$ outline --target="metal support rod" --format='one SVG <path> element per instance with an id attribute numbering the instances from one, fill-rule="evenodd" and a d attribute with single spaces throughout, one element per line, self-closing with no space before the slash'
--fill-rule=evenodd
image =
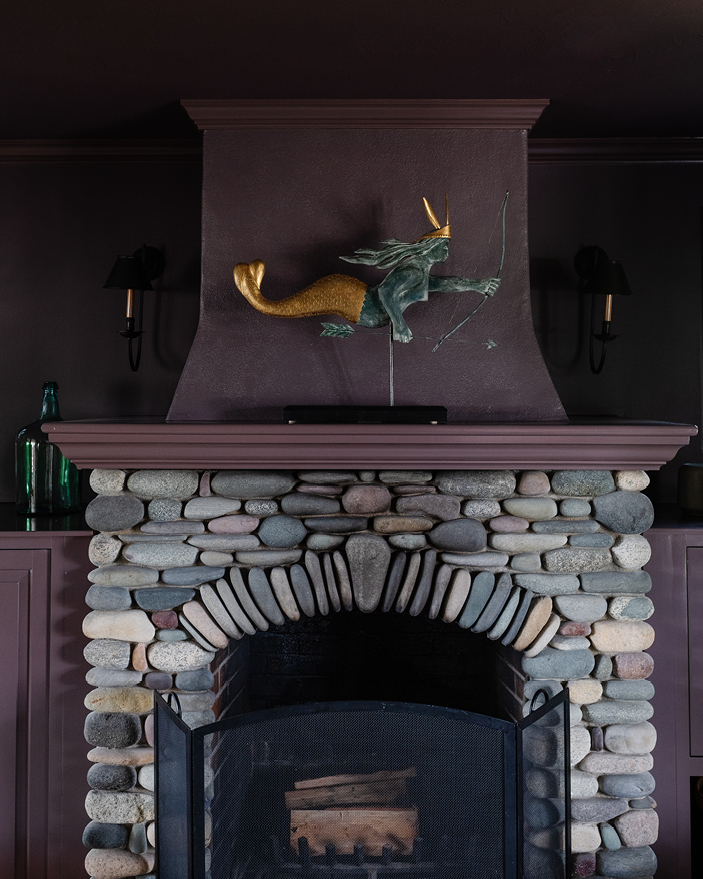
<path id="1" fill-rule="evenodd" d="M 393 348 L 393 328 L 391 323 L 389 334 L 389 371 L 390 393 L 390 406 L 394 406 L 394 371 Z"/>

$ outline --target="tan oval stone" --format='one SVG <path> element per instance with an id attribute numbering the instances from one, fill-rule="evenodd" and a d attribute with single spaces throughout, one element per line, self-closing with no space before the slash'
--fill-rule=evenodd
<path id="1" fill-rule="evenodd" d="M 601 840 L 600 833 L 596 824 L 589 824 L 578 822 L 572 822 L 571 829 L 571 849 L 573 853 L 589 852 L 597 850 L 601 845 Z"/>
<path id="2" fill-rule="evenodd" d="M 99 639 L 103 638 L 135 642 L 152 640 L 156 630 L 143 610 L 132 609 L 123 611 L 92 611 L 88 613 L 83 622 L 83 634 L 90 639 Z"/>
<path id="3" fill-rule="evenodd" d="M 616 487 L 621 490 L 636 491 L 641 491 L 647 487 L 650 483 L 650 479 L 647 473 L 641 469 L 636 471 L 615 471 L 614 475 Z"/>
<path id="4" fill-rule="evenodd" d="M 102 791 L 90 791 L 86 797 L 85 805 L 88 816 L 93 820 L 108 823 L 133 824 L 155 819 L 154 800 L 153 795 L 146 793 L 121 793 Z"/>
<path id="5" fill-rule="evenodd" d="M 379 533 L 384 533 L 392 534 L 397 533 L 420 532 L 430 530 L 433 525 L 432 521 L 422 516 L 398 516 L 388 515 L 374 517 L 374 530 Z"/>
<path id="6" fill-rule="evenodd" d="M 224 632 L 213 621 L 203 606 L 198 601 L 189 601 L 183 605 L 182 612 L 186 618 L 203 636 L 208 642 L 219 648 L 226 647 L 228 643 L 228 639 Z"/>
<path id="7" fill-rule="evenodd" d="M 115 469 L 110 470 L 106 469 L 94 469 L 91 473 L 89 478 L 90 486 L 97 494 L 104 494 L 119 493 L 123 490 L 126 477 L 126 471 Z"/>
<path id="8" fill-rule="evenodd" d="M 520 651 L 528 647 L 535 639 L 547 623 L 552 612 L 552 599 L 548 596 L 541 596 L 534 600 L 525 620 L 518 636 L 513 643 L 513 649 Z"/>
<path id="9" fill-rule="evenodd" d="M 471 586 L 471 576 L 469 572 L 462 568 L 458 568 L 455 572 L 449 588 L 445 606 L 442 617 L 445 622 L 453 622 L 461 612 L 467 600 Z"/>
<path id="10" fill-rule="evenodd" d="M 561 620 L 558 614 L 552 613 L 546 625 L 536 638 L 524 652 L 525 657 L 530 658 L 539 654 L 549 643 L 558 630 Z"/>
<path id="11" fill-rule="evenodd" d="M 149 852 L 142 854 L 136 854 L 129 851 L 114 849 L 94 849 L 87 853 L 85 861 L 85 868 L 88 874 L 95 879 L 127 879 L 131 877 L 145 875 L 154 867 L 154 854 Z"/>
<path id="12" fill-rule="evenodd" d="M 150 764 L 154 762 L 154 749 L 151 747 L 138 747 L 129 748 L 115 748 L 97 747 L 90 750 L 87 756 L 90 761 L 96 763 L 103 763 L 111 765 L 142 766 Z"/>
<path id="13" fill-rule="evenodd" d="M 596 650 L 603 653 L 640 652 L 647 649 L 653 644 L 655 636 L 654 629 L 649 623 L 642 621 L 630 621 L 602 620 L 594 623 L 592 628 L 591 643 Z"/>
<path id="14" fill-rule="evenodd" d="M 568 682 L 569 694 L 570 702 L 580 705 L 585 704 L 591 704 L 599 701 L 603 693 L 603 687 L 600 681 L 588 678 L 585 678 Z"/>
<path id="15" fill-rule="evenodd" d="M 146 643 L 140 642 L 135 645 L 132 651 L 132 655 L 131 659 L 133 668 L 138 671 L 144 672 L 148 671 L 149 667 L 147 659 L 146 648 Z"/>
<path id="16" fill-rule="evenodd" d="M 91 711 L 106 712 L 121 712 L 139 714 L 146 714 L 153 709 L 153 691 L 140 687 L 102 687 L 92 690 L 85 698 L 84 703 L 86 708 Z"/>

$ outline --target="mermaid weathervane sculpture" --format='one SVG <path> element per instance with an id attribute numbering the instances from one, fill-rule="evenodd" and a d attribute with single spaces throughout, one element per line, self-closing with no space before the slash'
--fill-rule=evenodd
<path id="1" fill-rule="evenodd" d="M 237 264 L 234 269 L 234 279 L 237 287 L 251 305 L 264 314 L 288 318 L 335 315 L 361 327 L 380 328 L 392 324 L 392 341 L 409 342 L 414 338 L 404 316 L 405 310 L 414 303 L 427 301 L 432 293 L 475 291 L 484 297 L 469 317 L 499 288 L 503 261 L 496 277 L 481 279 L 433 276 L 429 273 L 432 266 L 444 262 L 449 254 L 448 242 L 451 237 L 447 201 L 445 197 L 446 221 L 442 227 L 427 199 L 423 198 L 426 213 L 434 229 L 410 244 L 394 239 L 383 241 L 380 250 L 360 248 L 351 256 L 340 258 L 347 262 L 368 265 L 391 270 L 377 286 L 370 286 L 352 276 L 337 274 L 325 276 L 296 294 L 279 301 L 266 300 L 260 290 L 265 268 L 263 260 Z M 323 336 L 345 337 L 354 333 L 353 328 L 342 324 L 324 324 Z M 503 204 L 503 233 L 505 229 L 506 194 Z M 453 330 L 440 339 L 435 349 L 451 334 Z M 503 258 L 505 250 L 505 239 L 503 235 Z"/>

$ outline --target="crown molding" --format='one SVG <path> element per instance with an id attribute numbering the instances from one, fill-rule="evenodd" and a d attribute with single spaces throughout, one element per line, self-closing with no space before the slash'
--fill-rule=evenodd
<path id="1" fill-rule="evenodd" d="M 167 140 L 93 140 L 72 139 L 60 140 L 18 139 L 14 140 L 0 140 L 0 164 L 59 163 L 147 163 L 154 162 L 193 163 L 202 161 L 202 142 L 198 140 L 175 139 Z"/>
<path id="2" fill-rule="evenodd" d="M 445 99 L 391 100 L 379 99 L 347 100 L 215 100 L 182 100 L 181 103 L 200 130 L 286 129 L 530 129 L 548 104 L 548 100 L 498 99 L 494 100 L 465 99 L 461 100 Z"/>
<path id="3" fill-rule="evenodd" d="M 598 138 L 552 139 L 532 138 L 528 140 L 528 160 L 530 164 L 590 164 L 689 163 L 703 162 L 703 137 L 673 137 L 671 138 Z"/>

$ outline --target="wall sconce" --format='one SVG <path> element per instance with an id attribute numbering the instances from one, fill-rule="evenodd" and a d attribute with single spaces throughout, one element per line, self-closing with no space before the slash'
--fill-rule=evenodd
<path id="1" fill-rule="evenodd" d="M 583 292 L 592 296 L 589 347 L 589 359 L 591 371 L 595 374 L 599 374 L 603 368 L 606 356 L 607 344 L 618 337 L 611 332 L 613 295 L 632 295 L 623 267 L 620 262 L 611 260 L 603 249 L 597 246 L 587 246 L 579 250 L 574 259 L 574 266 L 578 275 L 585 281 Z M 595 324 L 596 298 L 599 294 L 605 296 L 605 302 L 601 333 L 595 333 Z M 596 366 L 594 352 L 594 339 L 601 341 L 601 352 L 599 361 Z"/>
<path id="2" fill-rule="evenodd" d="M 119 289 L 127 291 L 126 315 L 126 328 L 119 334 L 130 341 L 128 349 L 130 366 L 133 373 L 138 370 L 141 358 L 143 313 L 143 294 L 145 290 L 153 290 L 151 282 L 162 275 L 165 264 L 163 254 L 156 248 L 143 245 L 130 256 L 118 256 L 103 289 Z M 134 292 L 139 290 L 138 324 L 135 323 L 134 312 Z M 137 351 L 135 359 L 133 350 L 133 340 L 137 338 Z"/>

